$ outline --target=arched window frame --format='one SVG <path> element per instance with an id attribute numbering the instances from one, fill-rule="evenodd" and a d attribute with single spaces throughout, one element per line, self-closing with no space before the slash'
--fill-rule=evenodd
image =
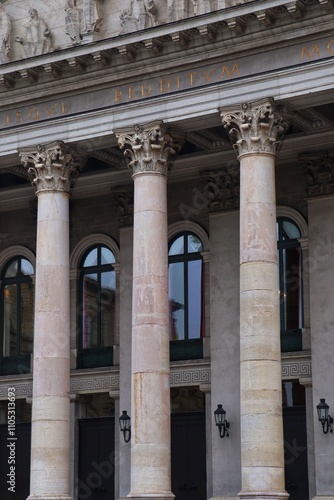
<path id="1" fill-rule="evenodd" d="M 74 337 L 72 332 L 71 345 L 75 349 L 77 360 L 76 368 L 87 368 L 103 366 L 111 366 L 114 362 L 114 357 L 113 353 L 115 346 L 119 341 L 118 327 L 119 303 L 119 248 L 116 242 L 106 234 L 95 233 L 88 236 L 79 242 L 74 249 L 71 256 L 70 263 L 71 291 L 71 321 L 76 323 L 77 327 L 75 331 L 78 334 Z M 115 261 L 112 265 L 113 271 L 115 271 L 116 279 L 115 304 L 115 328 L 112 345 L 108 347 L 87 348 L 83 348 L 81 317 L 82 311 L 82 294 L 80 266 L 84 259 L 94 247 L 106 247 L 111 251 L 114 257 Z"/>
<path id="2" fill-rule="evenodd" d="M 21 321 L 22 317 L 22 285 L 26 283 L 34 284 L 34 271 L 30 274 L 13 277 L 5 277 L 7 271 L 10 265 L 17 260 L 22 264 L 22 260 L 27 260 L 34 270 L 36 265 L 35 256 L 27 247 L 16 245 L 6 249 L 0 253 L 0 275 L 1 279 L 0 284 L 0 316 L 1 320 L 0 327 L 0 340 L 1 344 L 0 355 L 1 362 L 0 367 L 0 374 L 6 375 L 29 372 L 31 363 L 30 361 L 33 351 L 33 342 L 30 351 L 22 354 L 22 325 Z M 4 295 L 5 287 L 12 284 L 17 286 L 17 291 L 16 302 L 17 306 L 15 352 L 10 354 L 4 352 L 4 331 L 5 311 L 4 313 L 5 300 Z M 34 304 L 32 304 L 32 309 L 31 328 L 33 329 L 34 320 L 33 316 L 34 312 Z M 33 296 L 32 300 L 34 300 L 34 291 L 32 287 L 32 292 Z M 33 330 L 30 335 L 33 337 Z"/>
<path id="3" fill-rule="evenodd" d="M 280 313 L 281 335 L 281 346 L 282 352 L 298 351 L 303 349 L 304 341 L 304 334 L 305 300 L 306 290 L 304 276 L 303 261 L 305 258 L 304 251 L 308 249 L 308 229 L 307 224 L 303 216 L 296 210 L 290 207 L 280 206 L 277 209 L 277 223 L 285 221 L 291 222 L 299 230 L 300 236 L 290 241 L 282 242 L 278 242 L 279 283 L 280 293 Z M 295 310 L 296 318 L 298 315 L 298 323 L 295 328 L 286 328 L 286 298 L 283 293 L 286 288 L 281 281 L 285 278 L 282 272 L 282 248 L 289 249 L 295 248 L 300 253 L 299 264 L 299 273 L 292 272 L 287 276 L 287 280 L 294 288 L 298 287 L 299 295 L 298 310 Z M 296 268 L 296 264 L 293 266 Z"/>
<path id="4" fill-rule="evenodd" d="M 180 359 L 197 359 L 203 357 L 203 338 L 205 335 L 205 307 L 207 292 L 204 285 L 207 277 L 206 274 L 208 272 L 204 263 L 209 261 L 209 240 L 207 234 L 203 228 L 197 224 L 189 221 L 184 221 L 182 222 L 178 222 L 170 226 L 169 231 L 169 237 L 168 254 L 172 244 L 181 236 L 192 234 L 198 238 L 202 244 L 202 251 L 196 253 L 190 254 L 185 258 L 184 262 L 189 262 L 193 260 L 201 260 L 202 264 L 201 303 L 202 315 L 201 319 L 202 323 L 201 328 L 201 334 L 199 338 L 186 338 L 183 340 L 175 340 L 171 339 L 171 359 L 172 361 Z M 169 256 L 169 264 L 177 261 L 179 256 L 173 257 Z"/>

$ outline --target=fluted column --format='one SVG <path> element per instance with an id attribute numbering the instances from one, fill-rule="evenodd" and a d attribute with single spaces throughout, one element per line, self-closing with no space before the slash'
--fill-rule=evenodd
<path id="1" fill-rule="evenodd" d="M 173 499 L 171 491 L 170 436 L 169 340 L 168 327 L 168 285 L 167 197 L 166 186 L 168 174 L 180 144 L 162 122 L 154 122 L 143 127 L 137 126 L 115 131 L 121 149 L 125 149 L 125 154 L 128 158 L 134 181 L 134 237 L 132 329 L 132 399 L 131 422 L 132 427 L 131 448 L 131 490 L 129 497 L 133 499 Z"/>
<path id="2" fill-rule="evenodd" d="M 241 441 L 242 489 L 238 496 L 245 500 L 257 499 L 262 500 L 274 500 L 287 498 L 284 480 L 284 452 L 282 414 L 280 336 L 276 222 L 275 181 L 275 160 L 280 141 L 287 126 L 271 98 L 253 103 L 245 103 L 238 109 L 221 109 L 222 122 L 229 132 L 240 162 L 240 331 Z"/>
<path id="3" fill-rule="evenodd" d="M 70 388 L 70 329 L 69 300 L 69 195 L 73 179 L 78 173 L 78 162 L 62 142 L 55 142 L 50 144 L 32 149 L 27 148 L 20 150 L 21 161 L 27 168 L 38 199 L 36 262 L 34 343 L 33 382 L 30 493 L 29 500 L 70 500 L 69 464 Z"/>

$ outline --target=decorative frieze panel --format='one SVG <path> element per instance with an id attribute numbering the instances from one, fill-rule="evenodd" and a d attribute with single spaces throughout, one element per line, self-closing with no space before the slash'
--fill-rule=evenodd
<path id="1" fill-rule="evenodd" d="M 240 190 L 240 166 L 238 161 L 231 161 L 223 168 L 217 171 L 205 172 L 201 174 L 202 179 L 206 181 L 203 193 L 209 201 L 209 210 L 212 212 L 232 210 L 239 208 Z"/>
<path id="2" fill-rule="evenodd" d="M 180 25 L 180 33 L 171 34 L 171 40 L 179 42 L 182 47 L 188 40 L 188 35 L 194 36 L 195 31 L 206 36 L 209 42 L 213 42 L 222 28 L 231 28 L 238 36 L 246 32 L 251 23 L 261 21 L 268 27 L 277 22 L 279 16 L 292 16 L 299 19 L 304 19 L 314 5 L 318 5 L 325 12 L 333 9 L 333 0 L 312 0 L 282 1 L 282 5 L 269 9 L 263 9 L 263 5 L 256 6 L 256 2 L 236 0 L 127 0 L 122 4 L 108 0 L 51 0 L 47 2 L 40 0 L 35 0 L 32 7 L 28 0 L 8 0 L 0 4 L 0 64 L 40 55 L 74 46 L 91 43 L 103 39 L 108 39 L 129 33 L 135 33 L 146 29 L 180 21 L 184 19 L 199 20 L 203 17 L 203 22 L 185 34 L 185 27 Z M 218 20 L 209 19 L 211 14 L 231 7 L 236 7 L 227 16 Z M 249 3 L 249 8 L 243 10 L 239 16 L 238 7 Z M 162 48 L 160 44 L 153 43 L 152 46 Z M 163 36 L 165 44 L 168 37 Z M 11 82 L 7 79 L 7 85 Z"/>
<path id="3" fill-rule="evenodd" d="M 327 151 L 322 153 L 308 154 L 300 155 L 299 160 L 300 166 L 306 182 L 306 194 L 308 198 L 319 196 L 334 195 L 334 155 L 330 155 Z"/>
<path id="4" fill-rule="evenodd" d="M 311 378 L 312 374 L 311 363 L 311 357 L 303 355 L 299 357 L 298 356 L 282 358 L 282 379 L 292 379 L 307 378 Z"/>
<path id="5" fill-rule="evenodd" d="M 106 371 L 101 369 L 92 371 L 71 371 L 71 379 L 70 390 L 72 394 L 87 394 L 105 392 L 115 392 L 119 391 L 119 371 L 116 369 Z M 170 383 L 171 387 L 184 386 L 194 386 L 207 385 L 211 383 L 211 374 L 210 363 L 203 359 L 202 361 L 172 364 L 170 375 Z M 288 379 L 309 378 L 312 376 L 310 355 L 301 354 L 292 357 L 288 356 L 282 358 L 282 378 L 286 380 Z M 8 400 L 8 387 L 15 387 L 16 399 L 29 398 L 32 396 L 32 376 L 30 374 L 23 376 L 4 377 L 0 382 L 0 400 Z"/>

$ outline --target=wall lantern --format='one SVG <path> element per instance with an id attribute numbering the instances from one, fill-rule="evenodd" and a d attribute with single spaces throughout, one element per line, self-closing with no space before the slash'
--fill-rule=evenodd
<path id="1" fill-rule="evenodd" d="M 320 399 L 320 403 L 317 406 L 318 418 L 321 423 L 324 435 L 325 434 L 326 434 L 330 431 L 332 434 L 333 432 L 331 425 L 332 423 L 333 425 L 333 418 L 328 414 L 329 410 L 329 407 L 325 400 L 326 399 Z"/>
<path id="2" fill-rule="evenodd" d="M 225 417 L 227 412 L 223 409 L 221 404 L 217 404 L 217 408 L 214 412 L 215 422 L 219 430 L 219 434 L 221 438 L 228 437 L 229 435 L 227 429 L 229 429 L 230 425 L 227 421 Z"/>
<path id="3" fill-rule="evenodd" d="M 131 420 L 126 410 L 125 412 L 123 409 L 122 414 L 119 418 L 120 430 L 123 434 L 124 440 L 126 443 L 130 441 L 131 437 L 131 427 L 130 422 Z"/>

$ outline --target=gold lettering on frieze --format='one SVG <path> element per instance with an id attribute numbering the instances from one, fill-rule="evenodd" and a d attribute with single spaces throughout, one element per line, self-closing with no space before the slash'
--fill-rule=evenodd
<path id="1" fill-rule="evenodd" d="M 115 90 L 115 102 L 122 102 L 122 90 Z"/>
<path id="2" fill-rule="evenodd" d="M 146 84 L 142 84 L 141 87 L 141 93 L 142 97 L 145 97 L 150 96 L 150 95 L 152 91 L 152 87 L 150 85 Z"/>
<path id="3" fill-rule="evenodd" d="M 314 54 L 316 53 L 319 58 L 320 56 L 320 51 L 318 45 L 316 43 L 310 53 L 305 46 L 304 48 L 303 46 L 300 57 L 300 61 L 302 60 L 305 55 L 306 57 L 307 55 L 308 59 L 312 59 Z"/>
<path id="4" fill-rule="evenodd" d="M 189 78 L 190 83 L 191 87 L 193 85 L 193 81 L 194 77 L 195 76 L 197 72 L 193 72 L 187 75 Z"/>
<path id="5" fill-rule="evenodd" d="M 177 76 L 176 79 L 177 83 L 177 87 L 179 90 L 181 86 L 180 77 L 181 76 Z"/>
<path id="6" fill-rule="evenodd" d="M 165 79 L 161 79 L 160 81 L 159 88 L 161 93 L 163 92 L 167 92 L 170 88 L 171 83 L 170 82 L 169 80 Z"/>
<path id="7" fill-rule="evenodd" d="M 18 124 L 22 123 L 23 119 L 21 111 L 17 111 L 15 114 L 16 118 L 16 123 Z"/>
<path id="8" fill-rule="evenodd" d="M 57 103 L 54 103 L 51 109 L 48 105 L 45 106 L 47 113 L 49 117 L 53 117 L 57 111 L 58 105 Z"/>
<path id="9" fill-rule="evenodd" d="M 234 71 L 238 75 L 240 74 L 239 67 L 237 63 L 235 63 L 230 71 L 227 66 L 223 66 L 221 75 L 224 80 L 225 76 L 225 72 L 227 74 L 228 78 L 232 78 Z"/>
<path id="10" fill-rule="evenodd" d="M 32 108 L 28 113 L 28 118 L 32 121 L 37 121 L 39 118 L 39 112 L 37 108 Z"/>
<path id="11" fill-rule="evenodd" d="M 329 53 L 330 54 L 334 54 L 334 50 L 332 48 L 332 44 L 334 44 L 334 39 L 330 41 L 327 45 L 327 49 Z"/>
<path id="12" fill-rule="evenodd" d="M 215 72 L 215 69 L 212 69 L 210 73 L 206 73 L 208 72 L 206 70 L 202 70 L 202 74 L 203 74 L 205 78 L 209 83 L 212 82 L 213 77 Z"/>
<path id="13" fill-rule="evenodd" d="M 67 114 L 68 112 L 68 110 L 67 105 L 65 101 L 62 101 L 61 106 L 62 114 Z"/>

